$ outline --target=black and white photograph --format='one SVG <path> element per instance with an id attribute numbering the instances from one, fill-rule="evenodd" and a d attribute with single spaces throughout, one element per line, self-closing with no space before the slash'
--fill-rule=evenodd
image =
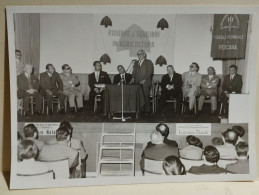
<path id="1" fill-rule="evenodd" d="M 257 53 L 256 43 L 259 35 L 259 10 L 251 7 L 239 8 L 194 7 L 160 6 L 58 6 L 52 7 L 42 6 L 28 7 L 7 7 L 8 40 L 10 68 L 12 127 L 12 148 L 11 189 L 41 188 L 52 187 L 146 183 L 211 181 L 241 181 L 254 180 L 256 171 L 254 141 L 255 129 L 255 89 Z"/>

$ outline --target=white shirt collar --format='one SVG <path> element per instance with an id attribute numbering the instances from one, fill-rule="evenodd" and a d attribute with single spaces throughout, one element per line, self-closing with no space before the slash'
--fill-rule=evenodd
<path id="1" fill-rule="evenodd" d="M 52 73 L 47 72 L 50 78 L 52 75 L 54 74 L 50 74 Z"/>
<path id="2" fill-rule="evenodd" d="M 30 77 L 30 74 L 27 74 L 25 71 L 25 75 L 27 78 Z"/>

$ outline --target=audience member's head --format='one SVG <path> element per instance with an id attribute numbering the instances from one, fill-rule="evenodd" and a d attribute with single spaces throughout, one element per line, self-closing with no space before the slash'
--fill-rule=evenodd
<path id="1" fill-rule="evenodd" d="M 162 136 L 163 136 L 166 140 L 169 134 L 169 128 L 166 124 L 162 123 L 158 124 L 156 127 L 156 131 L 160 132 Z"/>
<path id="2" fill-rule="evenodd" d="M 167 71 L 168 75 L 171 75 L 175 72 L 174 67 L 173 65 L 168 65 L 167 67 Z"/>
<path id="3" fill-rule="evenodd" d="M 163 168 L 165 172 L 166 175 L 185 175 L 186 173 L 184 165 L 182 163 L 178 157 L 174 156 L 170 156 L 166 157 L 163 163 Z"/>
<path id="4" fill-rule="evenodd" d="M 33 141 L 29 140 L 24 140 L 20 142 L 18 146 L 18 158 L 21 160 L 35 158 L 33 159 L 37 159 L 38 155 L 38 149 L 36 145 Z"/>
<path id="5" fill-rule="evenodd" d="M 63 126 L 64 127 L 59 127 L 56 132 L 56 140 L 58 141 L 62 141 L 66 140 L 68 142 L 70 139 L 70 133 L 68 128 Z"/>
<path id="6" fill-rule="evenodd" d="M 33 66 L 30 64 L 25 64 L 23 68 L 23 72 L 24 72 L 29 75 L 31 74 L 33 70 Z"/>
<path id="7" fill-rule="evenodd" d="M 150 139 L 151 137 L 151 143 L 154 144 L 162 144 L 164 140 L 164 139 L 160 132 L 156 131 L 153 131 L 151 134 Z"/>
<path id="8" fill-rule="evenodd" d="M 243 127 L 238 125 L 234 126 L 233 125 L 232 130 L 234 130 L 236 132 L 239 137 L 243 137 L 243 136 L 245 133 L 245 131 Z"/>
<path id="9" fill-rule="evenodd" d="M 242 141 L 240 142 L 239 143 L 235 145 L 236 152 L 237 154 L 237 158 L 241 158 L 245 159 L 243 158 L 247 159 L 248 155 L 248 144 L 245 142 Z"/>
<path id="10" fill-rule="evenodd" d="M 236 65 L 230 65 L 229 70 L 230 75 L 232 75 L 236 74 L 238 69 Z"/>
<path id="11" fill-rule="evenodd" d="M 215 69 L 213 68 L 215 67 L 208 67 L 207 71 L 208 73 L 208 75 L 215 75 L 216 73 Z"/>
<path id="12" fill-rule="evenodd" d="M 53 74 L 55 71 L 55 69 L 53 65 L 51 64 L 47 64 L 46 67 L 46 71 L 51 74 Z"/>
<path id="13" fill-rule="evenodd" d="M 214 137 L 211 141 L 214 146 L 223 145 L 224 145 L 224 143 L 222 139 L 223 138 L 218 137 Z"/>
<path id="14" fill-rule="evenodd" d="M 25 126 L 23 130 L 25 138 L 34 137 L 32 138 L 38 139 L 38 130 L 34 124 L 29 124 Z"/>
<path id="15" fill-rule="evenodd" d="M 59 127 L 67 127 L 71 133 L 72 129 L 73 131 L 73 127 L 70 122 L 66 121 L 61 121 L 61 124 L 60 122 Z"/>
<path id="16" fill-rule="evenodd" d="M 202 148 L 203 146 L 203 145 L 200 139 L 192 135 L 190 135 L 186 137 L 186 142 L 190 145 L 191 145 Z"/>
<path id="17" fill-rule="evenodd" d="M 213 146 L 209 145 L 210 146 L 206 146 L 203 153 L 206 161 L 210 163 L 217 163 L 220 157 L 219 151 Z"/>
<path id="18" fill-rule="evenodd" d="M 100 61 L 95 61 L 93 62 L 94 70 L 97 71 L 101 71 L 102 70 L 102 66 Z"/>
<path id="19" fill-rule="evenodd" d="M 196 72 L 194 71 L 198 72 L 200 67 L 199 66 L 196 62 L 192 62 L 192 64 L 190 66 L 190 71 L 192 72 Z"/>
<path id="20" fill-rule="evenodd" d="M 118 65 L 117 68 L 117 69 L 119 73 L 120 74 L 124 74 L 125 72 L 125 70 L 123 66 L 122 65 Z"/>
<path id="21" fill-rule="evenodd" d="M 16 49 L 15 50 L 15 55 L 16 59 L 21 60 L 22 55 L 20 50 Z"/>
<path id="22" fill-rule="evenodd" d="M 235 131 L 231 129 L 227 129 L 226 131 L 222 133 L 222 135 L 224 139 L 225 143 L 229 143 L 235 145 L 238 139 L 238 135 L 237 135 L 236 131 Z"/>

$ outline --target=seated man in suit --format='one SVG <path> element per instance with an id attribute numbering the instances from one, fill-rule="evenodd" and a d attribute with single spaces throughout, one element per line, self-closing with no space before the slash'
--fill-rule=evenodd
<path id="1" fill-rule="evenodd" d="M 158 114 L 163 114 L 164 107 L 166 106 L 166 100 L 170 99 L 171 97 L 176 99 L 176 115 L 178 118 L 180 114 L 180 110 L 183 97 L 182 90 L 182 78 L 180 74 L 176 73 L 173 66 L 172 65 L 168 65 L 167 68 L 167 74 L 163 76 L 160 85 L 162 89 L 161 95 L 159 103 Z"/>
<path id="2" fill-rule="evenodd" d="M 79 151 L 79 155 L 81 160 L 81 168 L 80 166 L 81 172 L 81 177 L 84 178 L 86 177 L 86 162 L 88 155 L 89 154 L 87 154 L 82 141 L 79 139 L 74 138 L 72 137 L 73 133 L 73 126 L 67 121 L 62 121 L 59 126 L 60 127 L 64 127 L 68 129 L 70 133 L 70 143 L 69 141 L 68 146 L 75 150 Z M 57 143 L 57 140 L 55 139 L 49 139 L 47 142 L 47 144 L 53 144 Z"/>
<path id="3" fill-rule="evenodd" d="M 132 75 L 125 72 L 125 70 L 123 66 L 122 65 L 118 65 L 117 68 L 117 69 L 119 73 L 120 74 L 115 75 L 114 77 L 113 84 L 119 84 L 122 80 L 124 84 L 129 84 L 132 78 Z"/>
<path id="4" fill-rule="evenodd" d="M 72 73 L 71 68 L 68 64 L 64 64 L 62 67 L 63 72 L 61 73 L 60 77 L 63 82 L 63 91 L 64 95 L 68 97 L 69 101 L 70 108 L 70 112 L 74 113 L 75 111 L 75 99 L 76 97 L 77 105 L 77 110 L 78 112 L 82 112 L 83 110 L 83 93 L 77 88 L 80 84 L 80 82 L 75 74 Z"/>
<path id="5" fill-rule="evenodd" d="M 220 158 L 223 159 L 236 159 L 236 154 L 235 145 L 238 139 L 237 133 L 233 130 L 231 129 L 227 129 L 226 131 L 222 133 L 223 140 L 224 144 L 222 145 L 216 146 L 216 147 L 220 154 Z"/>
<path id="6" fill-rule="evenodd" d="M 235 145 L 235 147 L 237 155 L 237 161 L 236 163 L 228 164 L 226 167 L 227 172 L 235 174 L 249 174 L 249 167 L 248 150 L 248 144 L 245 142 L 242 141 Z"/>
<path id="7" fill-rule="evenodd" d="M 59 127 L 57 131 L 56 132 L 56 137 L 57 143 L 49 145 L 44 145 L 38 159 L 44 161 L 49 161 L 62 160 L 68 158 L 69 160 L 69 168 L 71 168 L 72 169 L 78 165 L 78 151 L 75 150 L 68 146 L 68 144 L 70 141 L 70 134 L 69 130 L 65 127 Z"/>
<path id="8" fill-rule="evenodd" d="M 209 75 L 203 76 L 201 84 L 201 88 L 199 100 L 198 107 L 198 113 L 200 113 L 202 109 L 204 101 L 206 98 L 210 98 L 211 104 L 211 114 L 215 114 L 217 109 L 217 91 L 219 83 L 220 80 L 218 76 L 215 75 L 215 71 L 214 67 L 209 67 L 207 70 Z"/>
<path id="9" fill-rule="evenodd" d="M 21 74 L 22 74 L 24 66 L 24 64 L 21 60 L 22 56 L 22 54 L 20 50 L 16 49 L 15 51 L 16 65 L 16 74 L 17 76 Z"/>
<path id="10" fill-rule="evenodd" d="M 190 70 L 188 72 L 184 72 L 182 75 L 183 83 L 182 91 L 183 89 L 183 95 L 185 102 L 185 103 L 189 101 L 189 110 L 191 115 L 195 115 L 194 110 L 194 104 L 196 104 L 196 97 L 199 95 L 200 91 L 200 86 L 202 78 L 202 75 L 198 73 L 199 69 L 199 65 L 197 63 L 193 62 L 190 66 Z"/>
<path id="11" fill-rule="evenodd" d="M 25 140 L 30 140 L 32 141 L 37 145 L 39 153 L 40 153 L 42 149 L 45 144 L 43 141 L 38 140 L 39 133 L 38 130 L 34 124 L 29 124 L 25 126 L 23 130 L 24 136 L 25 136 Z"/>
<path id="12" fill-rule="evenodd" d="M 200 160 L 202 159 L 203 151 L 202 147 L 203 145 L 200 139 L 199 138 L 192 135 L 190 135 L 186 137 L 187 146 L 181 149 L 180 151 L 180 155 L 182 158 L 194 160 Z"/>
<path id="13" fill-rule="evenodd" d="M 96 95 L 99 94 L 100 94 L 102 99 L 103 99 L 103 89 L 98 88 L 94 85 L 97 84 L 111 84 L 111 81 L 109 76 L 106 71 L 102 71 L 102 66 L 100 61 L 95 61 L 93 64 L 94 68 L 94 72 L 90 74 L 88 80 L 89 86 L 91 90 L 89 94 L 89 97 L 90 105 L 94 106 L 94 100 Z M 92 109 L 91 112 L 93 109 L 92 107 Z"/>
<path id="14" fill-rule="evenodd" d="M 222 91 L 220 95 L 219 99 L 222 104 L 222 113 L 224 118 L 228 117 L 227 116 L 228 110 L 227 104 L 229 99 L 229 94 L 240 94 L 242 89 L 243 82 L 242 81 L 242 76 L 238 74 L 237 73 L 237 69 L 238 69 L 236 65 L 231 65 L 229 68 L 229 75 L 224 76 L 224 80 L 222 86 Z"/>
<path id="15" fill-rule="evenodd" d="M 23 100 L 24 105 L 25 117 L 29 117 L 30 112 L 29 114 L 30 97 L 34 97 L 33 98 L 35 101 L 36 107 L 36 111 L 33 113 L 38 116 L 39 116 L 41 115 L 42 101 L 43 100 L 42 96 L 39 92 L 39 87 L 40 89 L 39 83 L 37 77 L 36 77 L 32 74 L 33 66 L 29 64 L 27 64 L 24 66 L 23 73 L 17 76 L 17 85 L 18 89 L 17 94 L 19 99 L 22 98 Z"/>
<path id="16" fill-rule="evenodd" d="M 162 135 L 164 139 L 164 143 L 170 145 L 177 147 L 178 147 L 178 146 L 177 142 L 173 140 L 169 140 L 168 137 L 169 133 L 169 129 L 168 125 L 164 124 L 165 123 L 161 123 L 156 126 L 156 131 L 160 133 L 162 134 L 160 135 Z M 153 145 L 151 141 L 147 143 L 147 147 L 148 146 L 154 145 L 154 143 Z"/>
<path id="17" fill-rule="evenodd" d="M 49 111 L 49 115 L 52 116 L 53 114 L 52 105 L 52 101 L 53 95 L 57 97 L 58 97 L 60 104 L 61 109 L 60 113 L 64 114 L 65 112 L 65 96 L 63 93 L 63 83 L 59 75 L 55 70 L 53 65 L 51 64 L 47 64 L 46 67 L 46 72 L 40 74 L 40 83 L 43 96 L 47 98 L 47 104 Z"/>
<path id="18" fill-rule="evenodd" d="M 140 164 L 143 170 L 144 164 L 144 158 L 150 159 L 153 160 L 165 160 L 166 157 L 170 156 L 174 156 L 179 157 L 179 148 L 173 145 L 169 145 L 164 142 L 164 139 L 160 132 L 156 131 L 153 131 L 150 137 L 151 137 L 151 141 L 152 145 L 151 144 L 147 145 L 142 154 L 142 158 L 140 162 Z"/>
<path id="19" fill-rule="evenodd" d="M 218 166 L 217 163 L 219 161 L 219 157 L 220 155 L 218 150 L 213 146 L 209 145 L 210 146 L 206 146 L 203 153 L 204 155 L 205 164 L 204 164 L 200 166 L 193 166 L 189 169 L 189 173 L 201 175 L 199 174 L 221 174 L 226 173 L 226 170 Z"/>

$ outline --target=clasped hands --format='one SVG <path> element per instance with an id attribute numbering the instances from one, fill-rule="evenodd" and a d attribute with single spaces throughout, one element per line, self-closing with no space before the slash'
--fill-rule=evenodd
<path id="1" fill-rule="evenodd" d="M 38 90 L 32 89 L 28 89 L 30 90 L 26 90 L 27 93 L 32 94 Z"/>

